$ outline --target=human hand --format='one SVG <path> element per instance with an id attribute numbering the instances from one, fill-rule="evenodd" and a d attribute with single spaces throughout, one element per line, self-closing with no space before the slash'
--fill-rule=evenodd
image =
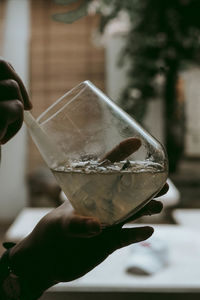
<path id="1" fill-rule="evenodd" d="M 102 230 L 100 224 L 97 219 L 80 216 L 75 213 L 70 203 L 66 202 L 65 203 L 42 218 L 31 234 L 13 248 L 10 251 L 11 265 L 16 274 L 18 274 L 26 287 L 31 291 L 37 290 L 42 292 L 55 283 L 69 281 L 73 280 L 82 276 L 91 270 L 100 263 L 115 250 L 134 243 L 142 241 L 150 237 L 153 232 L 153 228 L 147 226 L 138 228 L 122 228 L 122 224 Z M 139 217 L 147 212 L 152 214 L 160 212 L 162 208 L 159 202 L 152 200 L 140 213 Z"/>
<path id="2" fill-rule="evenodd" d="M 65 203 L 45 216 L 38 224 L 30 235 L 17 245 L 11 249 L 10 255 L 11 261 L 11 266 L 17 275 L 19 275 L 26 287 L 30 292 L 36 290 L 42 292 L 49 287 L 59 282 L 71 281 L 82 276 L 91 270 L 105 259 L 110 254 L 115 250 L 131 244 L 142 241 L 150 237 L 154 229 L 148 226 L 137 228 L 122 228 L 124 223 L 119 224 L 102 230 L 100 223 L 96 219 L 77 215 L 73 209 L 70 203 L 66 202 Z M 161 202 L 153 200 L 131 218 L 126 221 L 132 221 L 142 216 L 151 214 L 158 213 L 162 210 L 162 206 Z M 114 157 L 110 151 L 111 158 L 116 157 L 123 151 L 130 155 L 132 151 L 127 151 L 127 147 L 122 144 L 120 150 L 115 148 Z M 128 144 L 137 142 L 138 148 L 141 143 L 137 140 L 131 139 Z M 159 196 L 167 190 L 167 185 L 165 185 Z"/>
<path id="3" fill-rule="evenodd" d="M 29 110 L 32 106 L 25 88 L 22 81 L 11 65 L 6 61 L 0 57 L 0 145 L 4 144 L 12 138 L 18 131 L 21 127 L 23 122 L 23 110 Z"/>

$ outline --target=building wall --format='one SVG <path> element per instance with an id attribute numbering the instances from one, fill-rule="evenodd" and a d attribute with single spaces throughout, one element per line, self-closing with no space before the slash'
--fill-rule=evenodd
<path id="1" fill-rule="evenodd" d="M 30 65 L 30 88 L 31 98 L 34 106 L 33 111 L 34 117 L 38 116 L 52 103 L 70 89 L 82 81 L 86 80 L 90 80 L 101 89 L 104 89 L 104 49 L 95 47 L 92 41 L 92 33 L 95 28 L 98 21 L 98 17 L 93 17 L 89 16 L 77 21 L 72 24 L 67 24 L 56 22 L 52 20 L 52 15 L 59 12 L 63 12 L 67 10 L 66 6 L 57 5 L 51 0 L 31 0 L 31 42 Z M 29 154 L 29 173 L 43 164 L 41 157 L 36 148 L 30 139 Z M 73 9 L 73 5 L 69 8 Z"/>
<path id="2" fill-rule="evenodd" d="M 24 126 L 15 137 L 5 145 L 2 146 L 2 158 L 0 170 L 0 220 L 10 220 L 14 218 L 26 204 L 27 198 L 25 180 L 26 158 L 26 136 L 25 129 Z M 2 39 L 2 56 L 10 62 L 16 70 L 23 80 L 28 89 L 28 56 L 29 34 L 29 0 L 22 0 L 18 1 L 14 0 L 7 0 L 6 3 L 4 15 L 5 19 L 4 26 L 4 31 Z"/>

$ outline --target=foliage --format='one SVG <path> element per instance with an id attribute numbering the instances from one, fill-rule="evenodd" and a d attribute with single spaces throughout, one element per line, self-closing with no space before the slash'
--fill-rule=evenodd
<path id="1" fill-rule="evenodd" d="M 130 64 L 128 77 L 129 81 L 122 95 L 122 102 L 124 107 L 131 113 L 138 110 L 138 118 L 141 119 L 144 113 L 145 107 L 144 103 L 157 94 L 157 87 L 155 83 L 156 78 L 163 74 L 166 81 L 172 67 L 176 66 L 177 73 L 186 61 L 191 62 L 199 61 L 200 31 L 200 20 L 199 16 L 200 8 L 200 1 L 196 0 L 138 0 L 123 1 L 117 0 L 112 0 L 112 4 L 115 8 L 108 16 L 102 16 L 101 20 L 100 29 L 103 32 L 111 19 L 115 17 L 121 10 L 125 10 L 129 16 L 131 23 L 131 28 L 126 39 L 126 45 L 124 49 L 122 57 L 128 57 Z"/>
<path id="2" fill-rule="evenodd" d="M 138 119 L 142 119 L 146 107 L 145 102 L 156 95 L 156 90 L 155 80 L 160 74 L 164 74 L 165 79 L 169 71 L 170 66 L 175 60 L 178 65 L 177 68 L 179 70 L 183 62 L 188 61 L 190 62 L 199 60 L 200 33 L 200 20 L 199 16 L 200 8 L 200 0 L 194 0 L 128 0 L 124 1 L 118 0 L 99 0 L 98 12 L 102 14 L 100 21 L 99 29 L 102 34 L 111 20 L 116 18 L 121 11 L 125 11 L 129 15 L 131 27 L 126 37 L 126 45 L 123 51 L 121 63 L 122 65 L 127 57 L 130 64 L 128 74 L 129 81 L 122 94 L 122 102 L 127 111 L 132 114 L 136 110 Z M 75 2 L 79 3 L 78 9 L 61 14 L 54 15 L 54 19 L 65 22 L 70 23 L 87 14 L 88 5 L 96 1 L 88 0 L 83 1 L 75 0 L 53 0 L 58 4 L 67 5 Z M 106 6 L 110 8 L 104 15 L 105 9 L 100 9 Z"/>
<path id="3" fill-rule="evenodd" d="M 177 96 L 176 86 L 180 70 L 186 67 L 188 63 L 199 63 L 200 59 L 200 20 L 199 16 L 200 8 L 200 0 L 128 0 L 124 1 L 120 0 L 87 0 L 82 1 L 76 12 L 78 18 L 86 13 L 90 5 L 98 1 L 97 12 L 101 14 L 99 29 L 102 35 L 111 21 L 117 18 L 120 12 L 126 12 L 130 21 L 130 28 L 125 37 L 125 46 L 122 53 L 120 63 L 124 64 L 127 58 L 129 63 L 128 76 L 128 81 L 121 95 L 121 102 L 124 109 L 140 121 L 142 121 L 149 99 L 156 96 L 160 90 L 156 83 L 159 78 L 163 78 L 163 97 L 165 102 L 166 144 L 170 160 L 172 165 L 171 170 L 175 169 L 176 163 L 183 149 L 183 144 L 184 118 L 177 119 L 179 106 L 176 100 Z M 75 17 L 75 11 L 74 11 L 56 19 L 67 22 L 68 16 L 70 23 Z M 57 3 L 67 4 L 70 2 L 81 2 L 77 0 L 56 0 Z M 70 15 L 73 14 L 73 19 Z"/>
<path id="4" fill-rule="evenodd" d="M 56 4 L 67 5 L 74 3 L 78 3 L 80 5 L 74 10 L 72 10 L 65 13 L 61 13 L 55 14 L 53 15 L 53 19 L 56 21 L 58 21 L 66 23 L 72 23 L 77 20 L 87 15 L 88 9 L 87 11 L 88 4 L 92 1 L 90 0 L 81 1 L 77 0 L 54 0 L 54 1 Z"/>

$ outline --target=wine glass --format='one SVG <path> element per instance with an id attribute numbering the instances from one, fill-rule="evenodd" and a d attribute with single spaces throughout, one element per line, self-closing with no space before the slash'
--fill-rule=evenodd
<path id="1" fill-rule="evenodd" d="M 49 168 L 53 173 L 58 183 L 76 211 L 81 215 L 97 217 L 104 227 L 114 225 L 125 220 L 134 214 L 156 195 L 166 182 L 168 171 L 168 163 L 166 153 L 162 145 L 144 129 L 131 117 L 89 81 L 84 81 L 65 94 L 52 105 L 35 121 L 30 113 L 26 112 L 25 119 L 32 136 Z"/>

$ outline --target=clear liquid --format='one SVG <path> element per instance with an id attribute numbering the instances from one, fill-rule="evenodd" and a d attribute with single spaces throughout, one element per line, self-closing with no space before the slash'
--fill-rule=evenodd
<path id="1" fill-rule="evenodd" d="M 122 170 L 124 162 L 115 163 L 109 166 L 102 167 L 96 162 L 80 162 L 69 165 L 63 165 L 51 170 L 53 173 L 62 189 L 76 211 L 81 215 L 97 217 L 104 226 L 109 226 L 124 220 L 136 212 L 141 207 L 147 203 L 161 188 L 165 183 L 167 176 L 167 172 L 161 165 L 156 163 L 139 161 L 135 162 L 130 162 L 129 167 Z"/>

